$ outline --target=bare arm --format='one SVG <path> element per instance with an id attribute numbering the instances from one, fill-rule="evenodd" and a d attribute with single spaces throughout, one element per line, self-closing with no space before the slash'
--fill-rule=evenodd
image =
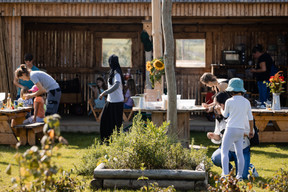
<path id="1" fill-rule="evenodd" d="M 13 82 L 15 86 L 20 88 L 23 89 L 24 89 L 24 86 L 19 83 L 19 79 L 18 79 L 16 74 L 14 74 L 14 77 Z"/>
<path id="2" fill-rule="evenodd" d="M 251 69 L 252 74 L 253 73 L 257 73 L 266 72 L 267 68 L 266 70 L 266 63 L 265 62 L 261 62 L 260 65 L 260 69 Z"/>
<path id="3" fill-rule="evenodd" d="M 207 138 L 209 139 L 213 139 L 217 141 L 220 141 L 221 139 L 220 135 L 216 134 L 212 132 L 208 132 L 207 134 Z"/>
<path id="4" fill-rule="evenodd" d="M 29 99 L 34 97 L 39 96 L 47 92 L 45 91 L 47 90 L 45 90 L 40 82 L 37 82 L 36 85 L 39 90 L 38 91 L 34 93 L 28 94 L 25 95 L 26 99 Z"/>
<path id="5" fill-rule="evenodd" d="M 35 102 L 34 114 L 34 118 L 33 121 L 36 122 L 36 118 L 38 114 L 39 108 L 39 102 Z"/>
<path id="6" fill-rule="evenodd" d="M 253 120 L 249 120 L 250 130 L 249 134 L 249 138 L 252 138 L 254 136 L 253 129 L 254 129 L 253 126 L 254 128 Z"/>

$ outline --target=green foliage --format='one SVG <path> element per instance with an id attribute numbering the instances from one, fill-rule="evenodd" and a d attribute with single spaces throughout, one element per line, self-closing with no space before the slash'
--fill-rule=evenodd
<path id="1" fill-rule="evenodd" d="M 92 174 L 95 167 L 101 163 L 105 163 L 105 167 L 112 169 L 139 169 L 144 166 L 148 169 L 194 169 L 201 162 L 207 160 L 206 151 L 205 149 L 195 150 L 197 149 L 189 149 L 185 148 L 172 137 L 167 134 L 167 123 L 163 123 L 163 126 L 156 127 L 152 122 L 148 121 L 146 126 L 141 118 L 141 114 L 138 114 L 133 120 L 133 124 L 130 131 L 125 133 L 121 129 L 120 133 L 114 132 L 109 141 L 106 142 L 110 145 L 102 145 L 98 142 L 91 146 L 86 154 L 82 158 L 82 163 L 78 166 L 77 170 L 79 174 Z"/>
<path id="2" fill-rule="evenodd" d="M 150 183 L 149 185 L 145 186 L 144 185 L 141 189 L 141 191 L 152 192 L 175 192 L 176 190 L 173 185 L 166 188 L 163 188 L 159 187 L 158 183 L 154 182 L 156 183 Z"/>
<path id="3" fill-rule="evenodd" d="M 72 169 L 71 172 L 69 172 L 63 171 L 62 174 L 57 180 L 54 185 L 54 190 L 58 191 L 59 192 L 69 192 L 80 191 L 84 191 L 84 187 L 81 182 L 76 178 L 71 177 Z"/>
<path id="4" fill-rule="evenodd" d="M 273 177 L 268 183 L 269 184 L 265 184 L 259 185 L 263 188 L 267 188 L 269 187 L 271 191 L 288 192 L 288 171 L 286 171 L 282 168 L 276 172 Z"/>
<path id="5" fill-rule="evenodd" d="M 235 178 L 237 177 L 233 176 L 234 174 L 235 169 L 233 168 L 229 174 L 229 175 L 225 177 L 220 177 L 218 174 L 214 175 L 211 173 L 210 172 L 210 177 L 214 180 L 215 184 L 215 187 L 211 186 L 208 187 L 208 191 L 213 192 L 219 192 L 217 191 L 227 192 L 231 191 L 235 192 L 239 192 L 243 191 L 248 192 L 254 192 L 252 182 L 250 181 L 246 183 Z M 250 172 L 250 180 L 254 181 L 254 179 L 252 175 L 252 172 Z M 238 183 L 242 183 L 242 185 L 241 185 Z"/>
<path id="6" fill-rule="evenodd" d="M 40 150 L 37 146 L 33 146 L 22 154 L 18 152 L 18 149 L 20 145 L 19 142 L 16 147 L 17 152 L 14 157 L 19 167 L 19 177 L 13 177 L 11 180 L 13 184 L 12 191 L 55 191 L 56 188 L 58 192 L 59 191 L 68 191 L 64 188 L 76 188 L 76 184 L 81 186 L 81 184 L 77 179 L 70 178 L 66 173 L 65 177 L 61 176 L 58 181 L 56 178 L 57 173 L 63 171 L 61 167 L 60 168 L 52 161 L 52 157 L 56 156 L 60 158 L 60 153 L 53 154 L 52 151 L 56 151 L 63 145 L 59 142 L 56 146 L 54 143 L 54 136 L 60 136 L 59 121 L 60 117 L 61 116 L 57 115 L 45 117 L 45 125 L 43 131 L 45 135 L 41 138 L 42 150 Z M 9 175 L 11 174 L 11 165 L 9 164 L 5 172 Z"/>

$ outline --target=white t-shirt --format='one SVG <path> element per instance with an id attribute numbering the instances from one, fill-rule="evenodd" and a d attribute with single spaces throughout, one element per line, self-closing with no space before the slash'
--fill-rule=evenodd
<path id="1" fill-rule="evenodd" d="M 250 102 L 245 98 L 243 96 L 237 95 L 230 98 L 225 102 L 225 107 L 224 111 L 222 115 L 226 118 L 227 118 L 227 128 L 238 128 L 245 129 L 245 127 L 247 123 L 249 120 L 253 120 L 253 116 L 252 114 Z"/>
<path id="2" fill-rule="evenodd" d="M 122 82 L 120 74 L 116 73 L 115 74 L 112 81 L 112 85 L 111 86 L 108 81 L 108 88 L 109 90 L 117 81 L 120 82 L 120 86 L 114 91 L 113 92 L 108 94 L 107 99 L 107 101 L 113 103 L 124 102 L 123 89 Z"/>

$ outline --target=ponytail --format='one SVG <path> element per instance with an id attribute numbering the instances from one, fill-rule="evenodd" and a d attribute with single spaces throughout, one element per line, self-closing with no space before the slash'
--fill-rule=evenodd
<path id="1" fill-rule="evenodd" d="M 24 75 L 22 74 L 27 74 L 25 75 L 29 77 L 30 75 L 31 70 L 27 68 L 28 67 L 24 64 L 22 64 L 21 63 L 20 68 L 18 68 L 15 72 L 18 79 L 20 77 Z"/>

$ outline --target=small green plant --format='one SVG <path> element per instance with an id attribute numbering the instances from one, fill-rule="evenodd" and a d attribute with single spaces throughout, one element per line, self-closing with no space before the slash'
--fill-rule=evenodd
<path id="1" fill-rule="evenodd" d="M 287 171 L 282 168 L 276 172 L 271 180 L 266 184 L 261 185 L 262 188 L 268 188 L 268 186 L 271 191 L 286 192 L 288 192 L 288 171 Z"/>
<path id="2" fill-rule="evenodd" d="M 54 184 L 54 190 L 63 192 L 67 192 L 82 191 L 85 189 L 81 182 L 81 181 L 76 178 L 71 177 L 71 173 L 73 172 L 73 168 L 70 172 L 63 171 L 59 178 L 57 178 L 55 183 Z"/>
<path id="3" fill-rule="evenodd" d="M 252 181 L 254 181 L 254 177 L 252 175 L 252 171 L 249 171 L 250 174 L 248 178 L 249 178 L 249 181 L 245 183 L 245 182 L 238 180 L 234 175 L 234 173 L 235 169 L 233 168 L 229 174 L 229 175 L 225 177 L 221 177 L 218 175 L 213 175 L 211 172 L 209 175 L 215 183 L 215 185 L 214 187 L 210 185 L 209 185 L 207 190 L 210 192 L 219 192 L 217 191 L 226 192 L 242 192 L 240 191 L 247 192 L 254 192 L 253 188 L 253 184 Z M 242 183 L 241 185 L 238 183 Z"/>
<path id="4" fill-rule="evenodd" d="M 19 142 L 16 146 L 17 152 L 14 157 L 19 167 L 19 176 L 11 179 L 12 183 L 14 184 L 11 191 L 38 191 L 76 191 L 74 190 L 64 190 L 67 189 L 78 189 L 78 191 L 82 191 L 82 187 L 76 187 L 76 185 L 81 185 L 81 183 L 76 179 L 70 177 L 70 174 L 66 174 L 61 176 L 57 179 L 57 173 L 61 172 L 65 173 L 62 168 L 57 166 L 53 161 L 52 163 L 52 157 L 60 157 L 60 153 L 53 154 L 62 146 L 62 142 L 67 143 L 66 139 L 60 136 L 60 127 L 59 129 L 60 121 L 59 123 L 60 116 L 56 114 L 55 115 L 49 116 L 44 119 L 45 123 L 43 130 L 44 134 L 43 138 L 41 140 L 42 150 L 36 146 L 32 146 L 32 147 L 22 154 L 17 151 L 20 145 Z M 11 175 L 11 164 L 9 164 L 6 170 L 7 175 Z M 55 139 L 59 140 L 60 143 L 56 144 L 54 142 Z"/>
<path id="5" fill-rule="evenodd" d="M 140 188 L 142 189 L 139 190 L 149 192 L 172 192 L 176 191 L 176 190 L 173 185 L 171 186 L 166 187 L 168 188 L 163 188 L 159 187 L 158 183 L 157 182 L 151 183 L 149 183 L 149 178 L 144 176 L 143 174 L 142 176 L 138 178 L 138 180 L 142 180 L 146 182 L 146 185 Z M 143 162 L 142 165 L 140 169 L 142 170 L 140 171 L 144 171 L 145 169 Z"/>
<path id="6" fill-rule="evenodd" d="M 184 148 L 181 144 L 167 134 L 167 123 L 163 123 L 163 125 L 158 127 L 153 124 L 152 122 L 148 121 L 146 126 L 141 118 L 141 114 L 139 114 L 134 117 L 132 126 L 129 132 L 124 133 L 121 129 L 120 133 L 114 132 L 109 141 L 107 141 L 110 145 L 103 144 L 102 146 L 99 141 L 90 147 L 87 153 L 82 158 L 82 163 L 76 168 L 79 174 L 89 175 L 93 174 L 95 167 L 101 163 L 105 163 L 105 167 L 112 169 L 140 169 L 143 163 L 147 169 L 195 169 L 200 162 L 207 161 L 208 159 L 206 155 L 206 149 L 200 149 L 200 150 Z"/>

